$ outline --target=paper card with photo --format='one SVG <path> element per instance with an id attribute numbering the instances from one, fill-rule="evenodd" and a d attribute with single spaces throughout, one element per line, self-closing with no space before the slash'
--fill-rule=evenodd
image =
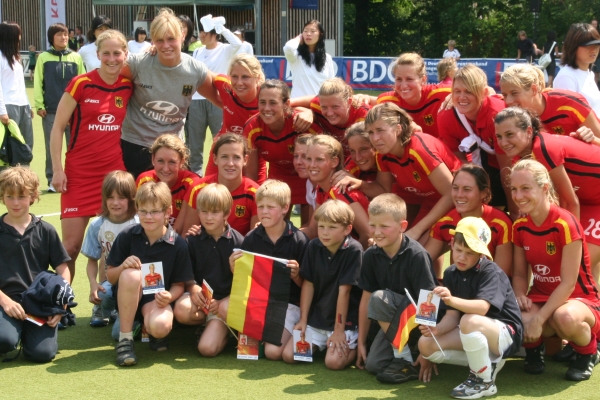
<path id="1" fill-rule="evenodd" d="M 249 336 L 244 334 L 240 333 L 238 339 L 237 359 L 242 359 L 257 360 L 260 358 L 264 357 L 264 345 L 260 341 Z"/>
<path id="2" fill-rule="evenodd" d="M 27 314 L 26 319 L 26 320 L 31 322 L 37 325 L 37 326 L 41 326 L 45 324 L 46 324 L 47 320 L 43 318 L 31 315 L 32 314 Z"/>
<path id="3" fill-rule="evenodd" d="M 436 326 L 436 320 L 440 304 L 440 297 L 432 291 L 421 289 L 420 292 L 417 305 L 417 311 L 415 321 L 416 323 L 429 326 Z"/>
<path id="4" fill-rule="evenodd" d="M 203 311 L 207 316 L 209 313 L 209 306 L 211 301 L 213 297 L 213 290 L 207 282 L 203 279 L 201 290 L 202 294 L 206 300 L 205 306 L 203 307 Z"/>
<path id="5" fill-rule="evenodd" d="M 294 360 L 298 361 L 313 362 L 312 351 L 312 338 L 310 332 L 305 331 L 304 336 L 300 330 L 293 330 L 294 356 Z"/>
<path id="6" fill-rule="evenodd" d="M 163 270 L 162 262 L 152 262 L 152 263 L 141 264 L 141 274 L 142 278 L 143 294 L 152 294 L 160 292 L 165 290 Z"/>

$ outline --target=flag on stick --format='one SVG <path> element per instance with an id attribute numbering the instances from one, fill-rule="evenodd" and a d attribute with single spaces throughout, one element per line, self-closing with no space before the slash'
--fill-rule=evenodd
<path id="1" fill-rule="evenodd" d="M 386 333 L 386 339 L 390 341 L 394 347 L 401 351 L 408 341 L 409 337 L 411 331 L 419 325 L 415 322 L 416 314 L 416 308 L 411 302 L 408 297 L 404 297 L 394 316 Z"/>

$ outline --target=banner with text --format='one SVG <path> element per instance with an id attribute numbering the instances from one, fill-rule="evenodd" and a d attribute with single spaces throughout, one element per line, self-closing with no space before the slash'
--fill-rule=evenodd
<path id="1" fill-rule="evenodd" d="M 66 24 L 65 4 L 65 0 L 45 0 L 45 13 L 46 33 L 50 26 L 56 23 L 61 23 Z M 45 45 L 44 48 L 49 45 Z"/>
<path id="2" fill-rule="evenodd" d="M 395 58 L 359 57 L 333 57 L 336 76 L 341 78 L 354 89 L 365 90 L 389 90 L 393 89 L 394 79 L 392 69 Z M 474 59 L 462 59 L 457 62 L 459 68 L 469 63 L 476 65 L 484 71 L 488 78 L 488 85 L 499 91 L 500 74 L 507 68 L 518 62 L 513 59 Z M 261 63 L 267 79 L 280 79 L 291 85 L 291 72 L 284 56 L 257 56 Z M 429 83 L 437 83 L 437 65 L 440 59 L 425 59 L 427 74 Z"/>

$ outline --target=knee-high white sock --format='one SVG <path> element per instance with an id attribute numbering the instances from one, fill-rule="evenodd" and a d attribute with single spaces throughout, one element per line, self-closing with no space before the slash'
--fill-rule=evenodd
<path id="1" fill-rule="evenodd" d="M 486 337 L 480 332 L 474 332 L 467 334 L 460 333 L 460 338 L 467 357 L 470 369 L 475 375 L 487 381 L 491 380 L 492 369 L 491 362 L 489 355 L 489 346 Z"/>
<path id="2" fill-rule="evenodd" d="M 464 351 L 456 350 L 444 350 L 444 356 L 441 351 L 437 351 L 428 357 L 423 357 L 426 359 L 434 363 L 438 364 L 442 363 L 461 366 L 469 366 L 469 364 L 466 353 Z"/>

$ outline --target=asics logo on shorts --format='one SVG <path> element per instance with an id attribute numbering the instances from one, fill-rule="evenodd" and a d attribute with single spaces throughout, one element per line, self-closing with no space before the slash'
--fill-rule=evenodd
<path id="1" fill-rule="evenodd" d="M 98 117 L 98 121 L 101 123 L 106 124 L 110 124 L 114 122 L 115 121 L 115 117 L 113 115 L 109 114 L 103 114 L 99 116 Z"/>
<path id="2" fill-rule="evenodd" d="M 544 276 L 549 274 L 550 273 L 550 269 L 549 267 L 545 265 L 538 264 L 534 266 L 534 269 L 537 274 Z"/>
<path id="3" fill-rule="evenodd" d="M 164 115 L 173 115 L 179 113 L 179 107 L 172 103 L 164 101 L 153 101 L 146 103 L 146 107 L 147 107 Z"/>
<path id="4" fill-rule="evenodd" d="M 63 212 L 63 214 L 65 214 L 71 212 L 77 212 L 78 210 L 78 208 L 65 208 Z"/>

